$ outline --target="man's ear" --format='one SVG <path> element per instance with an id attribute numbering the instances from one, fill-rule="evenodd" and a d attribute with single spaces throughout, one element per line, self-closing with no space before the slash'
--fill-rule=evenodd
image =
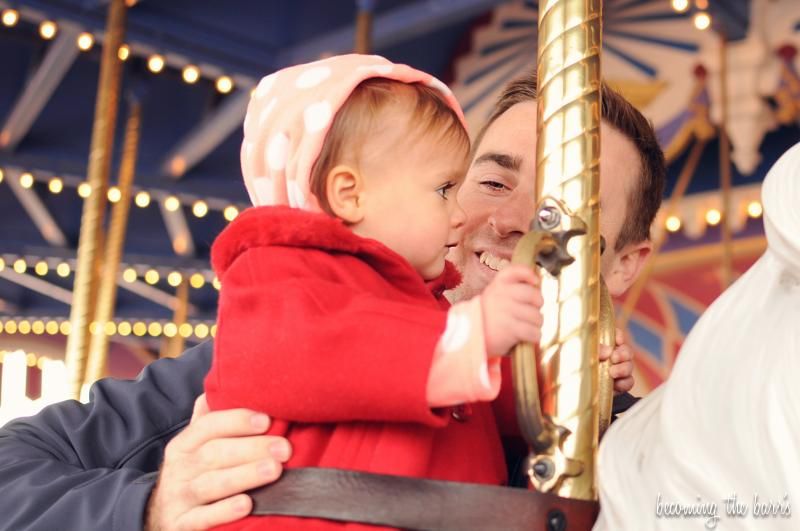
<path id="1" fill-rule="evenodd" d="M 349 224 L 359 223 L 364 217 L 362 196 L 364 180 L 362 176 L 356 169 L 346 165 L 339 165 L 330 170 L 327 176 L 325 189 L 329 206 L 334 215 Z"/>
<path id="2" fill-rule="evenodd" d="M 610 273 L 605 278 L 610 295 L 615 296 L 619 296 L 626 292 L 630 287 L 638 278 L 647 259 L 651 254 L 653 247 L 652 243 L 648 240 L 637 243 L 626 245 L 620 252 L 616 253 L 612 264 Z"/>

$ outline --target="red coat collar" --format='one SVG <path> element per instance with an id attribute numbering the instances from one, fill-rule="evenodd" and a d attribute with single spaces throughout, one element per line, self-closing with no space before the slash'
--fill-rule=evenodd
<path id="1" fill-rule="evenodd" d="M 244 211 L 221 232 L 211 249 L 211 263 L 217 275 L 220 279 L 236 258 L 250 248 L 276 245 L 318 249 L 328 252 L 347 253 L 358 257 L 368 263 L 382 275 L 400 287 L 419 286 L 422 279 L 405 259 L 378 241 L 361 237 L 355 234 L 340 220 L 327 215 L 283 206 L 252 207 Z M 447 260 L 443 274 L 426 284 L 429 290 L 438 298 L 446 290 L 456 287 L 461 281 L 461 275 L 452 263 Z"/>

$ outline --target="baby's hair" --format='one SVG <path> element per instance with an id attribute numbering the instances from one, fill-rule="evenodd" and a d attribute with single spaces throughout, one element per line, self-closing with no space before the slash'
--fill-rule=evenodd
<path id="1" fill-rule="evenodd" d="M 338 110 L 329 130 L 319 156 L 313 167 L 310 179 L 310 190 L 316 197 L 323 211 L 332 214 L 326 195 L 326 179 L 328 172 L 338 164 L 345 162 L 357 165 L 360 149 L 369 136 L 383 128 L 408 126 L 410 134 L 429 137 L 435 135 L 430 141 L 441 143 L 443 149 L 462 149 L 466 155 L 469 151 L 470 142 L 468 134 L 455 111 L 448 105 L 438 90 L 419 83 L 410 84 L 384 78 L 370 78 L 360 83 L 352 92 L 342 107 Z M 408 124 L 382 121 L 384 111 L 393 106 L 409 110 Z"/>

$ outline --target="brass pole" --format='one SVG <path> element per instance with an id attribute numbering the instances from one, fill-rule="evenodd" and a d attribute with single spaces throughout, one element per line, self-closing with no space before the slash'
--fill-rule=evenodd
<path id="1" fill-rule="evenodd" d="M 65 358 L 68 371 L 68 396 L 75 399 L 79 398 L 84 377 L 88 346 L 88 327 L 91 314 L 91 296 L 96 290 L 94 268 L 98 251 L 97 245 L 101 231 L 106 199 L 106 190 L 110 168 L 121 78 L 121 62 L 118 57 L 118 50 L 123 41 L 126 21 L 126 8 L 124 0 L 111 0 L 109 7 L 101 61 L 94 121 L 87 173 L 91 194 L 84 202 L 73 291 L 73 302 L 70 316 L 71 332 L 68 338 Z"/>
<path id="2" fill-rule="evenodd" d="M 591 500 L 596 499 L 594 474 L 596 449 L 598 438 L 598 321 L 600 306 L 599 164 L 600 159 L 602 0 L 546 0 L 540 3 L 537 64 L 539 88 L 537 126 L 538 135 L 536 159 L 537 175 L 537 204 L 548 197 L 562 203 L 587 225 L 585 235 L 575 237 L 570 243 L 570 254 L 576 259 L 555 278 L 543 273 L 542 286 L 545 303 L 543 309 L 544 323 L 538 361 L 542 412 L 557 428 L 562 435 L 557 443 L 556 467 L 559 461 L 573 464 L 571 473 L 548 488 L 549 492 L 565 497 Z"/>
<path id="3" fill-rule="evenodd" d="M 118 270 L 123 249 L 130 205 L 132 186 L 134 178 L 140 131 L 141 105 L 138 101 L 133 100 L 126 126 L 118 183 L 118 187 L 122 196 L 112 210 L 103 263 L 103 272 L 100 279 L 94 320 L 96 324 L 95 333 L 91 335 L 88 362 L 86 370 L 85 385 L 90 385 L 106 375 L 109 340 L 104 328 L 113 318 L 116 299 Z"/>
<path id="4" fill-rule="evenodd" d="M 173 323 L 180 329 L 181 325 L 186 323 L 188 315 L 189 286 L 188 279 L 184 278 L 179 285 L 176 291 L 176 304 L 174 310 Z M 184 349 L 185 339 L 179 332 L 172 338 L 165 337 L 162 342 L 162 347 L 159 357 L 162 358 L 168 357 L 173 358 L 179 357 Z"/>
<path id="5" fill-rule="evenodd" d="M 357 0 L 358 10 L 356 20 L 356 24 L 354 48 L 354 53 L 365 54 L 369 54 L 372 50 L 372 38 L 373 0 Z"/>
<path id="6" fill-rule="evenodd" d="M 723 250 L 722 257 L 721 276 L 722 290 L 726 289 L 733 281 L 732 251 L 731 208 L 731 172 L 729 139 L 727 133 L 728 104 L 727 47 L 727 39 L 724 33 L 720 33 L 720 85 L 721 119 L 719 127 L 719 150 L 721 197 L 721 237 Z"/>
<path id="7" fill-rule="evenodd" d="M 619 327 L 624 329 L 629 320 L 645 286 L 653 272 L 658 254 L 667 237 L 666 230 L 658 233 L 653 245 L 653 250 L 641 274 L 630 290 L 623 305 L 619 320 Z M 682 170 L 672 194 L 666 207 L 666 218 L 674 214 L 688 187 L 695 172 L 707 142 L 705 139 L 699 139 L 693 144 L 692 149 Z"/>

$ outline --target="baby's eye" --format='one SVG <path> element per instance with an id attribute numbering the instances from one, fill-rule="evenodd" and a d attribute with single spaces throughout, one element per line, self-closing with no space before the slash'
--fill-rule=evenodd
<path id="1" fill-rule="evenodd" d="M 448 191 L 456 186 L 455 183 L 448 183 L 436 189 L 436 191 L 443 199 L 447 199 L 448 193 Z"/>

